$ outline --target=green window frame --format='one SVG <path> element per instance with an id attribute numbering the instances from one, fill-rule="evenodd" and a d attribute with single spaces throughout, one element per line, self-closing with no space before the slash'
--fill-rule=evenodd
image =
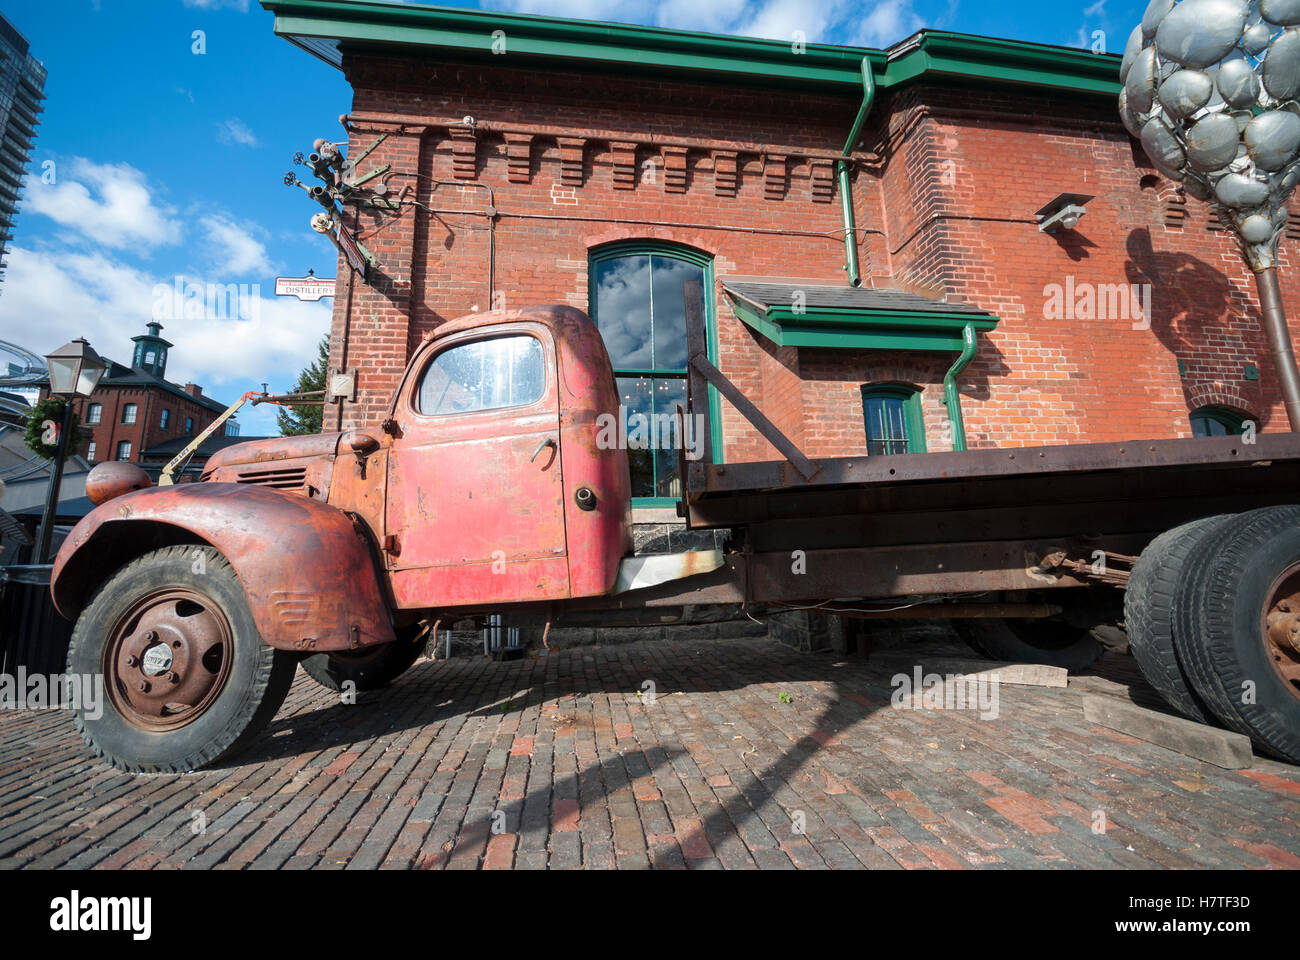
<path id="1" fill-rule="evenodd" d="M 865 384 L 861 389 L 868 456 L 878 456 L 926 452 L 924 422 L 920 404 L 920 391 L 914 388 L 898 385 Z"/>
<path id="2" fill-rule="evenodd" d="M 1205 406 L 1192 411 L 1189 418 L 1194 437 L 1241 435 L 1247 418 L 1227 408 L 1212 406 Z"/>
<path id="3" fill-rule="evenodd" d="M 648 403 L 651 414 L 674 414 L 676 403 L 685 403 L 686 368 L 684 324 L 674 330 L 675 313 L 657 314 L 655 296 L 657 271 L 674 262 L 699 267 L 703 294 L 706 349 L 709 359 L 716 363 L 717 351 L 713 265 L 712 257 L 692 248 L 665 242 L 637 240 L 607 244 L 589 251 L 589 314 L 606 339 L 622 401 L 630 406 Z M 625 339 L 608 320 L 609 301 L 606 305 L 607 322 L 602 326 L 601 298 L 614 299 L 612 288 L 620 260 L 634 270 L 647 270 L 649 342 Z M 633 507 L 666 507 L 678 503 L 680 491 L 674 496 L 668 484 L 677 468 L 675 451 L 659 449 L 652 443 L 648 449 L 628 449 L 633 475 Z M 722 463 L 719 405 L 712 385 L 707 399 L 713 461 Z M 670 290 L 666 299 L 674 307 L 681 294 Z"/>

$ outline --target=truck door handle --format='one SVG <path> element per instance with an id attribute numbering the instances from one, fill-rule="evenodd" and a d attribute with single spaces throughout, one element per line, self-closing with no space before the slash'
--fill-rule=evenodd
<path id="1" fill-rule="evenodd" d="M 536 449 L 530 458 L 530 463 L 534 462 L 539 454 L 548 446 L 558 449 L 558 446 L 553 438 L 547 437 L 541 441 Z"/>

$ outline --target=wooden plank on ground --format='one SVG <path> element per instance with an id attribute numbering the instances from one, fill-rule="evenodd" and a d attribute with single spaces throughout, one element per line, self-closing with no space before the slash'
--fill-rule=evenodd
<path id="1" fill-rule="evenodd" d="M 1244 735 L 1141 707 L 1127 701 L 1111 697 L 1085 694 L 1083 698 L 1084 715 L 1086 720 L 1191 757 L 1228 769 L 1243 769 L 1251 766 L 1253 759 L 1250 739 Z"/>
<path id="2" fill-rule="evenodd" d="M 892 667 L 896 665 L 910 674 L 914 666 L 921 665 L 922 673 L 957 674 L 981 680 L 991 680 L 995 675 L 1000 683 L 1065 688 L 1068 681 L 1068 671 L 1064 668 L 1039 664 L 1004 662 L 992 662 L 988 660 L 910 655 L 895 651 L 872 653 L 870 662 Z"/>

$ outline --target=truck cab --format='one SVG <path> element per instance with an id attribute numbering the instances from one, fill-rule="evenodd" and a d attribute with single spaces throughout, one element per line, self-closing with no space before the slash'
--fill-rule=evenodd
<path id="1" fill-rule="evenodd" d="M 617 417 L 618 397 L 612 369 L 598 331 L 582 312 L 561 305 L 471 315 L 445 324 L 427 336 L 411 359 L 381 423 L 317 438 L 263 441 L 234 446 L 212 457 L 204 480 L 269 486 L 321 500 L 360 519 L 377 550 L 395 609 L 408 611 L 602 595 L 613 588 L 622 558 L 631 552 L 629 515 L 630 489 L 626 452 L 613 443 L 601 449 L 597 425 L 602 414 Z"/>

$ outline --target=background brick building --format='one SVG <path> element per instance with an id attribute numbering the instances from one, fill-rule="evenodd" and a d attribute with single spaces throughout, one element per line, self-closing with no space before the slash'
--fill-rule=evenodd
<path id="1" fill-rule="evenodd" d="M 109 365 L 91 398 L 74 397 L 74 409 L 82 421 L 81 441 L 76 452 L 88 461 L 121 460 L 142 463 L 156 480 L 160 463 L 158 450 L 170 450 L 172 455 L 215 420 L 228 406 L 204 395 L 202 387 L 194 383 L 178 384 L 165 379 L 168 352 L 173 345 L 162 337 L 162 324 L 149 322 L 144 333 L 133 338 L 132 362 L 128 365 L 104 358 Z M 225 444 L 217 442 L 194 458 L 185 476 L 196 478 L 205 458 Z M 231 419 L 223 428 L 234 443 L 239 429 Z M 41 387 L 41 397 L 48 395 L 48 387 Z"/>
<path id="2" fill-rule="evenodd" d="M 810 456 L 858 455 L 978 447 L 1109 441 L 1223 431 L 1250 419 L 1263 431 L 1288 429 L 1259 321 L 1253 279 L 1208 209 L 1159 177 L 1116 117 L 1118 56 L 925 30 L 885 51 L 711 36 L 667 30 L 383 3 L 325 4 L 310 0 L 265 0 L 281 35 L 343 71 L 355 93 L 346 124 L 349 156 L 377 144 L 355 173 L 387 164 L 388 196 L 418 202 L 394 211 L 349 207 L 347 226 L 376 258 L 365 283 L 340 261 L 330 366 L 358 371 L 358 398 L 326 411 L 326 429 L 378 421 L 421 335 L 452 317 L 494 306 L 560 302 L 589 311 L 601 325 L 630 404 L 676 399 L 683 351 L 680 282 L 695 275 L 705 290 L 707 333 L 715 363 Z M 848 162 L 862 287 L 849 287 L 837 163 L 863 97 L 862 58 L 874 75 L 875 99 Z M 730 462 L 779 458 L 744 418 L 713 398 L 719 457 Z M 969 320 L 979 320 L 974 359 L 956 375 L 965 431 L 950 418 L 943 386 Z M 1091 197 L 1075 230 L 1039 231 L 1037 211 L 1063 193 Z M 653 466 L 638 488 L 642 507 L 667 503 L 669 464 Z M 1284 293 L 1293 312 L 1288 239 L 1281 256 Z"/>

